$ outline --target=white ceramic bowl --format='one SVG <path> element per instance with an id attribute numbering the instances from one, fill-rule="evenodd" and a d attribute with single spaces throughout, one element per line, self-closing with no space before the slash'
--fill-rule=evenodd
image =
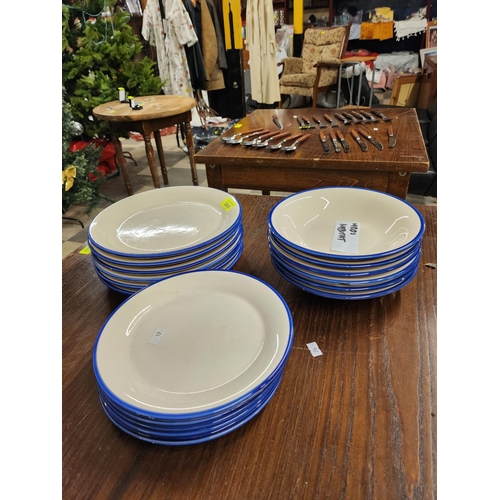
<path id="1" fill-rule="evenodd" d="M 270 252 L 275 254 L 284 263 L 309 271 L 319 272 L 325 275 L 344 277 L 352 277 L 375 276 L 380 274 L 398 269 L 417 256 L 420 252 L 420 245 L 416 246 L 402 256 L 395 257 L 389 261 L 378 264 L 370 263 L 373 261 L 357 261 L 356 266 L 344 266 L 333 260 L 329 263 L 327 259 L 315 259 L 299 257 L 295 251 L 288 251 L 286 247 L 269 236 L 268 241 Z M 370 264 L 361 265 L 367 262 Z"/>
<path id="2" fill-rule="evenodd" d="M 268 224 L 274 236 L 292 247 L 315 256 L 352 260 L 371 259 L 400 252 L 413 245 L 421 239 L 425 228 L 424 218 L 412 205 L 392 195 L 362 188 L 340 187 L 327 187 L 299 192 L 280 201 L 271 211 L 268 218 Z M 344 222 L 348 228 L 357 223 L 357 251 L 343 251 L 336 248 L 339 244 L 335 230 Z"/>

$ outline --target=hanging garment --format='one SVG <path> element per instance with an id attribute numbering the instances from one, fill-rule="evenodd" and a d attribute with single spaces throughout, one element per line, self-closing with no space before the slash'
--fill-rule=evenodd
<path id="1" fill-rule="evenodd" d="M 207 0 L 207 3 L 215 29 L 217 41 L 218 57 L 217 61 L 220 68 L 223 69 L 227 69 L 227 63 L 224 42 L 224 35 L 219 18 L 216 6 L 213 0 Z"/>
<path id="2" fill-rule="evenodd" d="M 214 23 L 206 0 L 197 0 L 201 8 L 201 29 L 202 33 L 201 44 L 204 63 L 208 78 L 208 80 L 202 83 L 202 90 L 217 90 L 225 88 L 224 77 L 221 69 L 218 64 L 218 54 L 217 38 Z"/>
<path id="3" fill-rule="evenodd" d="M 191 46 L 199 42 L 189 16 L 181 0 L 148 0 L 143 16 L 142 37 L 152 45 L 156 47 L 159 74 L 164 84 L 162 88 L 166 95 L 180 95 L 194 97 L 190 78 L 190 74 L 185 52 L 184 45 Z M 162 6 L 165 14 L 163 21 L 159 1 L 163 2 Z"/>
<path id="4" fill-rule="evenodd" d="M 222 0 L 222 8 L 223 28 L 225 40 L 225 46 L 226 50 L 237 49 L 243 49 L 243 41 L 241 13 L 241 7 L 240 0 Z"/>
<path id="5" fill-rule="evenodd" d="M 234 23 L 232 23 L 234 15 L 229 16 L 229 9 L 228 0 L 207 0 L 209 7 L 214 3 L 216 18 L 218 19 L 218 23 L 214 21 L 217 30 L 217 23 L 220 27 L 222 35 L 222 48 L 225 54 L 227 68 L 222 67 L 225 85 L 225 89 L 221 90 L 212 90 L 207 93 L 210 106 L 220 116 L 235 119 L 243 118 L 246 114 L 245 93 L 243 70 L 241 63 L 241 49 L 234 48 Z M 227 15 L 227 27 L 232 31 L 228 33 L 229 37 L 229 48 L 225 46 L 226 33 L 223 27 L 226 25 L 225 15 Z M 237 12 L 233 4 L 240 3 L 232 0 L 231 5 L 234 14 Z"/>
<path id="6" fill-rule="evenodd" d="M 249 0 L 247 3 L 247 21 L 246 25 L 247 41 L 247 47 L 249 54 L 250 77 L 252 93 L 252 99 L 259 103 L 268 104 L 273 104 L 280 101 L 279 79 L 277 68 L 276 53 L 278 49 L 276 43 L 274 23 L 273 7 L 272 3 L 265 0 Z"/>
<path id="7" fill-rule="evenodd" d="M 184 45 L 186 53 L 192 86 L 194 90 L 199 90 L 208 79 L 204 64 L 201 48 L 201 43 L 199 42 L 189 47 Z M 186 9 L 194 27 L 198 40 L 201 40 L 201 12 L 200 5 L 197 1 L 195 6 L 191 0 L 183 0 L 183 4 Z"/>

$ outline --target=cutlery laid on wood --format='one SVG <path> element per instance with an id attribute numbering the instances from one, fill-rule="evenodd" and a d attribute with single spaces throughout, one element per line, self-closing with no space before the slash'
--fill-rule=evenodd
<path id="1" fill-rule="evenodd" d="M 365 152 L 368 150 L 368 146 L 367 145 L 361 138 L 357 132 L 353 129 L 351 129 L 350 132 L 351 134 L 358 144 L 363 152 Z"/>

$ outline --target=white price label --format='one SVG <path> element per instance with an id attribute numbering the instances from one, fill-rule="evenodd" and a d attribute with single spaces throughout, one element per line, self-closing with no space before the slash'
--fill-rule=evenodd
<path id="1" fill-rule="evenodd" d="M 336 221 L 335 227 L 330 250 L 348 253 L 358 253 L 358 249 L 360 230 L 359 222 L 354 222 Z"/>
<path id="2" fill-rule="evenodd" d="M 316 357 L 322 355 L 322 351 L 319 348 L 316 342 L 314 342 L 306 344 L 310 351 L 313 357 Z"/>
<path id="3" fill-rule="evenodd" d="M 155 345 L 159 343 L 165 331 L 164 329 L 157 329 L 153 335 L 150 339 L 148 343 L 151 344 L 155 344 Z"/>

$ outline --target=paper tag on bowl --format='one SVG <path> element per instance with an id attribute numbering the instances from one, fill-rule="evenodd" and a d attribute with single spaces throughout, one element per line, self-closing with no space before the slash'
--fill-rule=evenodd
<path id="1" fill-rule="evenodd" d="M 331 250 L 349 253 L 358 253 L 360 227 L 358 222 L 354 222 L 336 221 L 335 227 L 331 245 Z"/>

